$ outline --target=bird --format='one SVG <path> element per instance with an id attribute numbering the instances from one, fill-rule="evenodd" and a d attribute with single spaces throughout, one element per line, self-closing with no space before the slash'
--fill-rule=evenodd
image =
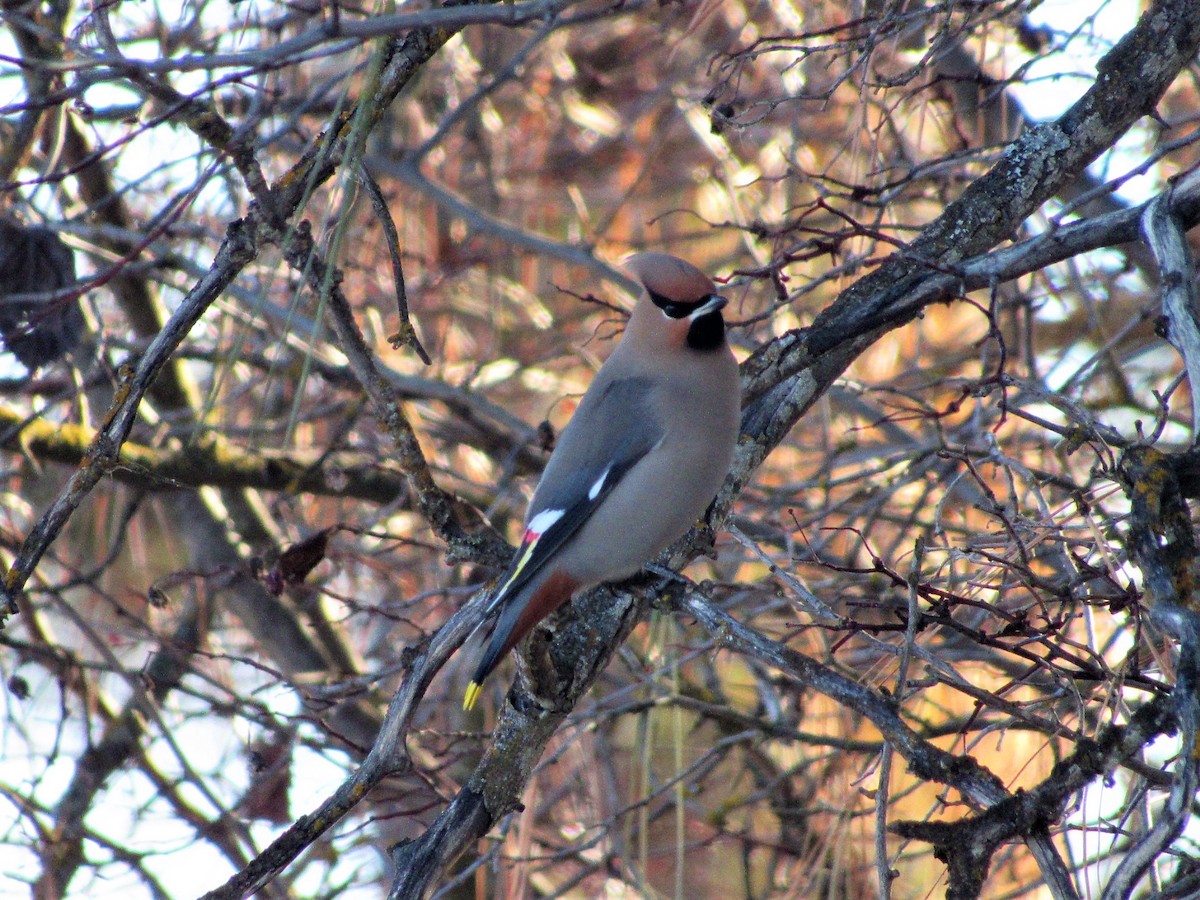
<path id="1" fill-rule="evenodd" d="M 691 263 L 662 252 L 639 252 L 623 264 L 642 287 L 617 347 L 602 365 L 561 434 L 526 511 L 521 544 L 490 598 L 484 620 L 493 624 L 465 695 L 463 709 L 473 709 L 485 680 L 507 653 L 539 622 L 584 589 L 633 576 L 703 516 L 732 465 L 740 418 L 740 383 L 737 364 L 728 343 L 722 311 L 727 304 L 707 275 Z"/>

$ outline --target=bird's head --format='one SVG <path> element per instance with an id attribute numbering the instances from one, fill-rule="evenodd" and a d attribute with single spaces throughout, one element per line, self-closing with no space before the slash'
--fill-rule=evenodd
<path id="1" fill-rule="evenodd" d="M 711 279 L 692 264 L 665 253 L 643 252 L 632 256 L 625 261 L 625 267 L 643 287 L 629 324 L 630 334 L 635 340 L 652 342 L 657 345 L 703 352 L 716 351 L 725 346 L 724 322 L 721 313 L 728 300 L 718 294 Z"/>

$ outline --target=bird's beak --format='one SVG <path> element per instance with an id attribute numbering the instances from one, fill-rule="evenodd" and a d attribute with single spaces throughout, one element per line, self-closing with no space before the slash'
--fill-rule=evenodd
<path id="1" fill-rule="evenodd" d="M 706 302 L 691 313 L 688 318 L 691 322 L 704 316 L 723 309 L 728 303 L 727 299 L 720 295 L 713 294 L 708 297 Z"/>

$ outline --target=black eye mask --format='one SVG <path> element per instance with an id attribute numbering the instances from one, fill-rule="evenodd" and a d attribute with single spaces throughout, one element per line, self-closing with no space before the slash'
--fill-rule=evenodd
<path id="1" fill-rule="evenodd" d="M 680 302 L 672 300 L 647 288 L 647 292 L 653 303 L 669 317 L 675 319 L 684 319 L 691 315 L 702 306 L 710 301 L 711 295 L 703 296 L 693 302 Z"/>

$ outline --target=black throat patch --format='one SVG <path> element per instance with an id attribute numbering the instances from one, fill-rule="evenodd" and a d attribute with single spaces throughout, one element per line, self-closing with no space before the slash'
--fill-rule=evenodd
<path id="1" fill-rule="evenodd" d="M 718 310 L 701 317 L 692 322 L 687 334 L 686 343 L 690 349 L 705 352 L 710 352 L 721 348 L 725 341 L 725 326 L 721 312 Z"/>

